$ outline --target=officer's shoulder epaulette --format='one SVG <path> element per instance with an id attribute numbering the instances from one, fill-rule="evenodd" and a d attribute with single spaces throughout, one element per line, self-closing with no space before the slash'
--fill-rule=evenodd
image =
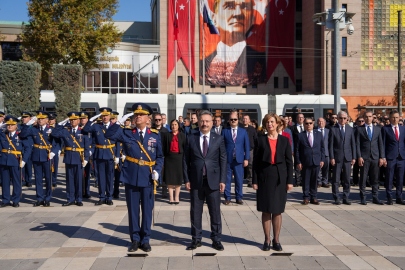
<path id="1" fill-rule="evenodd" d="M 124 125 L 120 125 L 121 128 L 125 128 L 125 126 Z"/>
<path id="2" fill-rule="evenodd" d="M 159 134 L 159 131 L 155 129 L 150 129 L 152 133 L 153 132 L 157 134 Z"/>
<path id="3" fill-rule="evenodd" d="M 64 127 L 65 129 L 69 129 L 69 127 Z"/>
<path id="4" fill-rule="evenodd" d="M 129 126 L 127 126 L 123 128 L 128 129 L 132 130 L 133 128 Z"/>

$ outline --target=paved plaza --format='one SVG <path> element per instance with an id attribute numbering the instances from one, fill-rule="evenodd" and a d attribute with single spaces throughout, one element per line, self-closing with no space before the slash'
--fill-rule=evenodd
<path id="1" fill-rule="evenodd" d="M 0 269 L 76 269 L 151 269 L 155 270 L 164 269 L 385 269 L 405 269 L 405 206 L 393 205 L 394 206 L 368 204 L 366 207 L 359 204 L 357 187 L 353 188 L 351 196 L 353 205 L 332 205 L 331 189 L 319 188 L 321 206 L 301 205 L 301 188 L 296 188 L 289 194 L 286 211 L 283 215 L 283 224 L 280 239 L 284 251 L 280 253 L 271 251 L 266 253 L 261 250 L 264 240 L 261 224 L 261 213 L 256 211 L 255 192 L 249 188 L 244 188 L 245 204 L 241 206 L 234 204 L 227 206 L 221 204 L 223 227 L 223 243 L 226 250 L 219 252 L 211 248 L 209 219 L 208 210 L 205 206 L 203 221 L 203 246 L 194 251 L 187 251 L 186 247 L 190 242 L 189 195 L 183 188 L 180 205 L 171 205 L 161 198 L 161 190 L 156 194 L 155 225 L 152 229 L 151 252 L 146 255 L 143 251 L 137 251 L 135 256 L 128 256 L 127 249 L 129 244 L 127 211 L 122 187 L 120 200 L 114 200 L 114 206 L 94 206 L 94 202 L 98 200 L 96 189 L 92 187 L 92 198 L 84 201 L 84 207 L 71 206 L 67 207 L 60 206 L 65 202 L 64 181 L 59 181 L 50 207 L 32 207 L 35 197 L 35 188 L 24 188 L 24 195 L 19 208 L 8 207 L 0 210 Z M 385 201 L 385 193 L 382 189 L 379 196 Z M 62 168 L 59 179 L 64 179 L 64 172 Z"/>

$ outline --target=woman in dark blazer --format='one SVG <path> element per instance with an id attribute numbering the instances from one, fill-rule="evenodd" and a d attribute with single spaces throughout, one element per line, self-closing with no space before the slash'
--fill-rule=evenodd
<path id="1" fill-rule="evenodd" d="M 265 116 L 262 122 L 263 129 L 267 129 L 267 134 L 258 137 L 258 142 L 255 148 L 253 163 L 253 187 L 257 192 L 257 210 L 262 212 L 262 223 L 265 236 L 265 240 L 263 248 L 264 252 L 270 250 L 270 235 L 271 223 L 273 226 L 273 249 L 277 251 L 282 250 L 279 240 L 279 236 L 281 228 L 282 218 L 281 213 L 284 212 L 287 199 L 287 192 L 293 188 L 293 166 L 291 145 L 288 138 L 284 136 L 279 136 L 282 126 L 282 121 L 276 114 L 270 113 Z"/>
<path id="2" fill-rule="evenodd" d="M 168 188 L 169 192 L 170 204 L 179 204 L 179 199 L 180 189 L 183 182 L 183 167 L 182 163 L 184 146 L 186 139 L 186 135 L 179 130 L 180 126 L 179 122 L 176 120 L 172 120 L 170 124 L 171 132 L 161 133 L 162 139 L 162 148 L 164 157 L 164 169 L 163 178 Z M 175 190 L 175 195 L 173 199 L 173 189 Z"/>

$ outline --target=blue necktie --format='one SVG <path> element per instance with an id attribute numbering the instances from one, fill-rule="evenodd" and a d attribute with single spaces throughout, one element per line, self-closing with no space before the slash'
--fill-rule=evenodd
<path id="1" fill-rule="evenodd" d="M 369 125 L 367 128 L 367 130 L 368 136 L 371 142 L 372 138 L 372 135 L 371 130 Z"/>
<path id="2" fill-rule="evenodd" d="M 341 126 L 341 132 L 343 139 L 345 139 L 345 135 L 344 126 Z"/>

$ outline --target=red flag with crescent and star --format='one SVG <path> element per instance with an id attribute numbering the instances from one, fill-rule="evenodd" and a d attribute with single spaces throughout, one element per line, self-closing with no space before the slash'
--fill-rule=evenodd
<path id="1" fill-rule="evenodd" d="M 169 78 L 175 66 L 175 64 L 178 60 L 182 59 L 185 66 L 188 71 L 190 70 L 189 65 L 189 54 L 191 53 L 191 77 L 195 80 L 195 38 L 194 40 L 195 32 L 195 16 L 196 0 L 169 0 L 168 25 L 168 62 L 167 77 Z M 190 34 L 191 38 L 189 41 L 189 10 L 188 10 L 190 4 Z M 175 59 L 175 40 L 177 40 L 177 59 Z M 191 52 L 189 51 L 189 42 L 191 42 Z"/>
<path id="2" fill-rule="evenodd" d="M 295 84 L 295 67 L 294 69 L 295 59 L 294 50 L 295 44 L 294 39 L 295 41 L 295 0 L 269 0 L 269 17 L 270 21 L 269 32 L 269 38 L 267 62 L 267 79 L 268 81 L 280 62 L 281 62 L 294 84 Z"/>

